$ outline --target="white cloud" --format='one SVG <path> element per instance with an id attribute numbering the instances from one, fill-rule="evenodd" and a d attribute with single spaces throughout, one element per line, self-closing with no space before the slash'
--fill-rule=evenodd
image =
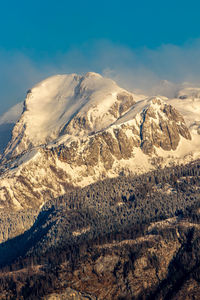
<path id="1" fill-rule="evenodd" d="M 117 45 L 104 40 L 87 43 L 77 48 L 72 48 L 66 53 L 58 53 L 50 59 L 43 61 L 39 64 L 22 53 L 14 52 L 8 52 L 4 50 L 0 50 L 0 63 L 1 67 L 0 78 L 0 114 L 13 104 L 22 100 L 25 96 L 26 90 L 39 81 L 48 76 L 58 73 L 84 73 L 88 71 L 92 71 L 99 72 L 106 76 L 111 77 L 124 87 L 131 90 L 136 89 L 142 89 L 150 93 L 154 93 L 158 92 L 167 95 L 172 95 L 177 88 L 177 84 L 186 81 L 193 82 L 198 85 L 200 82 L 200 39 L 189 41 L 182 46 L 168 45 L 163 45 L 154 50 L 145 48 L 132 50 L 122 45 Z"/>

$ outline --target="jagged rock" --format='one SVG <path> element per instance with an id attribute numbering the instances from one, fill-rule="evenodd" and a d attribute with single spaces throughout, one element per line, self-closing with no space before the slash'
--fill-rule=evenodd
<path id="1" fill-rule="evenodd" d="M 123 91 L 123 92 L 117 94 L 117 99 L 121 102 L 119 108 L 119 112 L 120 116 L 122 116 L 124 112 L 128 111 L 128 109 L 134 105 L 136 103 L 132 95 L 129 93 Z"/>
<path id="2" fill-rule="evenodd" d="M 117 141 L 110 132 L 106 131 L 101 134 L 109 149 L 109 150 L 113 156 L 114 155 L 118 160 L 119 158 L 120 160 L 121 156 L 119 145 Z"/>
<path id="3" fill-rule="evenodd" d="M 143 119 L 141 126 L 141 138 L 142 142 L 141 145 L 144 153 L 149 154 L 154 152 L 153 146 L 160 147 L 164 150 L 168 151 L 172 150 L 176 150 L 180 140 L 180 135 L 187 139 L 191 140 L 191 136 L 189 131 L 185 123 L 183 118 L 177 110 L 170 105 L 165 104 L 159 99 L 152 99 L 152 106 L 148 107 L 147 109 L 143 111 L 142 115 Z M 158 106 L 159 110 L 152 109 L 154 106 Z"/>
<path id="4" fill-rule="evenodd" d="M 91 131 L 92 129 L 92 128 L 89 121 L 87 116 L 82 116 L 78 114 L 70 121 L 71 122 L 67 125 L 66 129 L 62 132 L 65 134 L 73 134 L 74 131 L 79 131 L 83 130 L 87 132 Z"/>
<path id="5" fill-rule="evenodd" d="M 127 137 L 127 136 L 123 131 L 122 129 L 116 129 L 115 128 L 114 133 L 118 142 L 120 151 L 122 158 L 127 159 L 131 157 L 131 155 L 133 148 L 133 140 Z"/>

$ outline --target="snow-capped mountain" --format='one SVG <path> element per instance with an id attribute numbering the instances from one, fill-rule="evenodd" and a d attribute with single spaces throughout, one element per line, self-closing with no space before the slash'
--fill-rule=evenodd
<path id="1" fill-rule="evenodd" d="M 193 109 L 195 113 L 195 122 L 199 122 L 200 118 L 199 108 L 200 104 L 199 97 L 195 102 L 190 93 L 187 97 L 181 97 L 182 94 L 178 94 L 176 99 L 170 99 L 157 97 L 145 98 L 144 96 L 131 93 L 121 88 L 113 81 L 98 74 L 89 72 L 84 77 L 75 74 L 67 75 L 59 75 L 48 78 L 31 89 L 27 95 L 22 113 L 12 132 L 12 137 L 3 154 L 1 162 L 0 201 L 1 208 L 8 207 L 19 209 L 30 207 L 38 207 L 51 197 L 56 197 L 63 194 L 73 186 L 84 186 L 101 179 L 109 177 L 114 177 L 122 173 L 141 173 L 173 163 L 184 163 L 200 157 L 200 143 L 198 127 L 194 127 L 194 118 Z M 191 100 L 195 104 L 191 109 Z"/>
<path id="2" fill-rule="evenodd" d="M 111 124 L 124 112 L 135 103 L 131 94 L 118 87 L 112 80 L 104 78 L 100 75 L 95 73 L 88 73 L 84 76 L 79 76 L 75 74 L 69 75 L 58 75 L 47 79 L 37 85 L 29 91 L 24 104 L 24 112 L 14 129 L 12 139 L 4 154 L 17 155 L 24 151 L 33 147 L 48 143 L 54 141 L 65 133 L 75 136 L 84 136 L 96 131 L 101 130 Z M 118 105 L 118 112 L 115 112 L 115 105 Z"/>

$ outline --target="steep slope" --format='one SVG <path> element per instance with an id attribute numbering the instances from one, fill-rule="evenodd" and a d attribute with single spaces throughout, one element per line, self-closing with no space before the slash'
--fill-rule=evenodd
<path id="1" fill-rule="evenodd" d="M 115 177 L 123 173 L 141 173 L 173 163 L 184 163 L 193 159 L 193 155 L 198 159 L 200 141 L 193 138 L 186 125 L 183 116 L 169 103 L 157 97 L 141 100 L 141 96 L 135 95 L 117 86 L 115 82 L 95 73 L 88 73 L 84 76 L 73 75 L 58 75 L 45 80 L 30 90 L 25 101 L 23 114 L 14 127 L 12 138 L 5 151 L 2 159 L 0 189 L 0 208 L 10 207 L 17 209 L 32 207 L 37 208 L 51 197 L 56 197 L 77 186 L 83 186 L 108 177 Z"/>

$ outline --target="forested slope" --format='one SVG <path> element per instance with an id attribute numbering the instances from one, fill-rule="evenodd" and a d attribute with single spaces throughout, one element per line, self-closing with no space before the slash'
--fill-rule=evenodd
<path id="1" fill-rule="evenodd" d="M 85 292 L 99 299 L 183 299 L 183 295 L 190 297 L 199 295 L 199 263 L 200 257 L 199 246 L 200 236 L 199 232 L 200 220 L 200 162 L 196 161 L 185 166 L 178 166 L 152 172 L 136 177 L 127 177 L 123 176 L 95 183 L 82 189 L 77 189 L 61 197 L 51 200 L 43 206 L 33 226 L 25 233 L 0 245 L 1 280 L 0 289 L 3 299 L 38 299 L 51 293 L 61 293 L 68 287 L 81 292 Z"/>

